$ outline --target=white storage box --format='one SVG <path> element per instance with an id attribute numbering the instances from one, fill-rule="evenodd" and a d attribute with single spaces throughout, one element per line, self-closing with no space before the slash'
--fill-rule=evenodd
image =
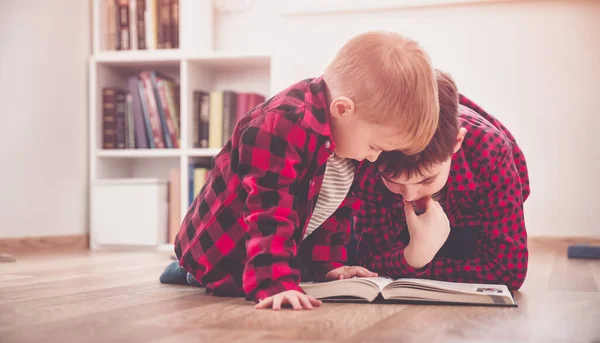
<path id="1" fill-rule="evenodd" d="M 167 242 L 168 220 L 168 182 L 155 179 L 109 179 L 95 181 L 92 185 L 90 233 L 90 245 L 91 249 L 112 246 L 157 246 Z"/>

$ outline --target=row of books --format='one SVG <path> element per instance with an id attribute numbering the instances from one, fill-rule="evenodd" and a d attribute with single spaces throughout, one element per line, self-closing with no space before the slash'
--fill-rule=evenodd
<path id="1" fill-rule="evenodd" d="M 179 86 L 174 80 L 153 71 L 144 71 L 137 75 L 131 76 L 128 81 L 128 88 L 106 87 L 102 89 L 102 149 L 131 149 L 180 148 L 180 103 Z"/>
<path id="2" fill-rule="evenodd" d="M 128 88 L 106 87 L 102 89 L 102 149 L 156 149 L 180 147 L 180 87 L 173 79 L 153 71 L 143 71 L 138 75 L 130 76 L 128 83 Z M 191 132 L 192 148 L 222 148 L 230 138 L 238 120 L 252 109 L 265 101 L 265 96 L 255 93 L 240 93 L 233 91 L 203 91 L 195 90 L 193 94 L 193 109 L 191 119 Z"/>
<path id="3" fill-rule="evenodd" d="M 213 91 L 209 92 L 201 90 L 195 90 L 193 93 L 193 110 L 191 119 L 192 137 L 192 146 L 196 148 L 219 148 L 226 144 L 233 132 L 237 121 L 252 109 L 265 101 L 265 96 L 255 93 L 249 93 L 237 92 L 229 90 L 221 91 Z"/>
<path id="4" fill-rule="evenodd" d="M 179 0 L 104 0 L 104 8 L 106 15 L 106 34 L 107 44 L 106 49 L 111 50 L 179 49 Z"/>

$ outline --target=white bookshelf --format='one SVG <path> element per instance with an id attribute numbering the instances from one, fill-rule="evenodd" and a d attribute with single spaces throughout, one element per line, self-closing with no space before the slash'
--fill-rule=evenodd
<path id="1" fill-rule="evenodd" d="M 193 90 L 233 90 L 239 92 L 257 92 L 268 97 L 272 95 L 271 86 L 271 57 L 269 52 L 213 51 L 213 25 L 215 13 L 212 0 L 179 0 L 180 18 L 179 34 L 180 42 L 180 49 L 158 50 L 112 51 L 106 50 L 106 15 L 103 4 L 105 0 L 93 0 L 93 53 L 89 61 L 89 200 L 91 209 L 94 201 L 94 190 L 92 186 L 97 180 L 140 178 L 156 178 L 168 181 L 170 169 L 180 169 L 180 221 L 186 213 L 189 201 L 188 196 L 188 165 L 195 162 L 208 161 L 218 153 L 221 149 L 201 149 L 192 147 L 190 125 L 193 103 Z M 172 78 L 180 84 L 180 149 L 102 149 L 102 96 L 101 92 L 103 87 L 116 87 L 127 89 L 127 78 L 144 70 L 155 70 Z M 90 247 L 98 247 L 91 240 Z M 93 231 L 89 236 L 93 240 Z"/>

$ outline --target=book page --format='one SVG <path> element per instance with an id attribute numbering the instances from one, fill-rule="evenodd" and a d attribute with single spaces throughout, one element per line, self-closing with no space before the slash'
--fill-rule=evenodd
<path id="1" fill-rule="evenodd" d="M 498 295 L 510 295 L 510 293 L 505 285 L 466 283 L 461 283 L 441 281 L 425 279 L 397 279 L 391 287 L 396 286 L 401 287 L 408 284 L 421 285 L 429 288 L 440 289 L 457 292 L 481 294 Z"/>
<path id="2" fill-rule="evenodd" d="M 378 286 L 380 290 L 383 290 L 386 286 L 394 281 L 393 279 L 385 277 L 360 277 L 358 279 L 372 282 Z"/>

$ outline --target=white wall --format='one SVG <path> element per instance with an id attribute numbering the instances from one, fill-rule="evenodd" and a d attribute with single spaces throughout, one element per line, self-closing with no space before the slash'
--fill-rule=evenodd
<path id="1" fill-rule="evenodd" d="M 0 152 L 2 164 L 0 171 L 0 238 L 10 237 L 82 234 L 86 232 L 87 202 L 87 59 L 91 50 L 90 37 L 90 1 L 78 0 L 0 0 L 0 89 L 1 119 Z"/>
<path id="2" fill-rule="evenodd" d="M 469 4 L 351 13 L 278 17 L 270 0 L 256 0 L 250 13 L 225 13 L 216 21 L 217 29 L 216 48 L 228 50 L 269 50 L 274 52 L 272 90 L 274 92 L 303 77 L 318 75 L 346 39 L 363 31 L 377 29 L 394 30 L 418 40 L 430 54 L 435 65 L 453 74 L 462 92 L 473 99 L 499 118 L 511 129 L 524 149 L 529 164 L 532 194 L 526 205 L 526 219 L 530 236 L 600 236 L 600 222 L 598 194 L 600 190 L 600 134 L 596 133 L 600 124 L 600 1 L 530 1 Z"/>
<path id="3" fill-rule="evenodd" d="M 529 1 L 483 4 L 474 4 L 323 15 L 280 16 L 274 9 L 281 8 L 281 0 L 255 0 L 253 11 L 223 14 L 216 21 L 216 48 L 232 51 L 270 51 L 274 53 L 271 88 L 273 92 L 303 77 L 318 75 L 343 42 L 356 33 L 374 29 L 395 30 L 418 40 L 429 52 L 436 66 L 453 74 L 463 92 L 499 118 L 515 133 L 527 156 L 532 180 L 532 196 L 525 206 L 529 235 L 600 236 L 600 216 L 593 213 L 599 210 L 600 170 L 600 135 L 595 133 L 600 124 L 600 38 L 600 1 Z M 0 144 L 2 163 L 0 170 L 0 237 L 41 236 L 85 233 L 87 229 L 87 149 L 87 57 L 90 52 L 90 4 L 83 0 L 0 0 L 0 99 L 3 123 Z"/>

